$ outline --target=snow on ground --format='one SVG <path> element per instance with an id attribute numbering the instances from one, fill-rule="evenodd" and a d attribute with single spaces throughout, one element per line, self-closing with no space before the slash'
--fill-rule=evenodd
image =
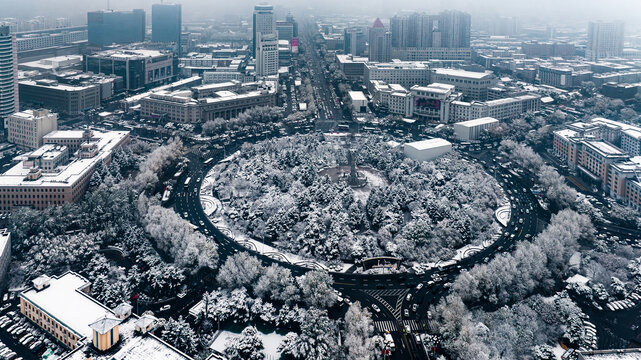
<path id="1" fill-rule="evenodd" d="M 285 336 L 275 333 L 277 332 L 265 333 L 260 331 L 258 332 L 263 342 L 264 348 L 265 360 L 275 360 L 280 358 L 281 354 L 277 349 L 278 345 L 282 342 Z M 215 335 L 215 340 L 210 344 L 209 348 L 224 354 L 226 340 L 230 337 L 239 336 L 239 333 L 235 333 L 227 330 L 220 330 Z"/>
<path id="2" fill-rule="evenodd" d="M 315 259 L 308 259 L 295 254 L 288 253 L 235 231 L 231 227 L 223 216 L 224 208 L 220 200 L 212 196 L 214 173 L 220 170 L 219 165 L 212 167 L 203 180 L 199 194 L 202 208 L 209 219 L 222 233 L 244 246 L 250 249 L 273 259 L 317 270 L 329 270 L 337 272 L 345 272 L 354 265 L 347 263 L 341 263 L 336 266 L 329 267 L 325 264 Z M 480 245 L 468 245 L 457 250 L 455 255 L 451 260 L 434 263 L 422 264 L 430 268 L 438 265 L 447 266 L 455 263 L 493 244 L 500 236 L 500 231 L 489 240 L 485 241 Z M 368 180 L 367 190 L 354 189 L 356 198 L 360 199 L 363 195 L 366 199 L 372 187 L 385 185 L 385 179 L 373 171 L 363 171 L 359 168 L 359 173 L 365 175 Z M 504 202 L 496 211 L 495 215 L 500 224 L 506 226 L 510 219 L 511 213 L 511 204 L 506 198 Z M 232 157 L 238 154 L 236 152 Z"/>

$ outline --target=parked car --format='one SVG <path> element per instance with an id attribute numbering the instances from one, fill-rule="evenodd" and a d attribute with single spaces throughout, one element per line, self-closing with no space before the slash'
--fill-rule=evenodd
<path id="1" fill-rule="evenodd" d="M 375 312 L 380 313 L 381 310 L 380 309 L 376 304 L 372 304 L 371 308 L 372 306 L 372 308 Z"/>
<path id="2" fill-rule="evenodd" d="M 160 311 L 167 311 L 171 309 L 171 305 L 168 304 L 163 306 L 160 309 Z"/>
<path id="3" fill-rule="evenodd" d="M 405 317 L 409 317 L 409 311 L 408 309 L 404 309 L 404 310 L 403 312 Z"/>

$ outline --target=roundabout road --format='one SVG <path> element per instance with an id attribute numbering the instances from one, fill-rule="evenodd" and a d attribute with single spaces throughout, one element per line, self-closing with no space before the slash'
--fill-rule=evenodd
<path id="1" fill-rule="evenodd" d="M 406 330 L 426 332 L 430 329 L 427 314 L 429 306 L 437 303 L 447 292 L 447 288 L 461 271 L 465 271 L 493 256 L 497 253 L 509 251 L 517 241 L 536 235 L 539 216 L 542 212 L 536 200 L 524 182 L 513 174 L 489 161 L 484 167 L 487 173 L 494 176 L 506 193 L 507 197 L 513 196 L 512 217 L 506 227 L 502 228 L 502 235 L 490 246 L 448 267 L 431 269 L 423 274 L 405 273 L 371 275 L 367 274 L 343 273 L 330 272 L 334 280 L 334 287 L 352 301 L 359 301 L 372 312 L 375 326 L 377 331 L 387 330 L 391 332 L 396 344 L 396 349 L 393 358 L 406 359 L 422 359 L 427 358 L 422 346 L 418 345 L 412 336 L 407 335 Z M 291 270 L 294 276 L 302 275 L 311 269 L 276 260 L 244 247 L 220 232 L 204 213 L 199 196 L 202 180 L 209 169 L 223 159 L 225 154 L 220 150 L 208 154 L 205 158 L 212 157 L 215 161 L 205 168 L 201 158 L 191 152 L 187 156 L 190 160 L 187 170 L 178 181 L 174 191 L 175 211 L 197 227 L 208 237 L 213 237 L 219 246 L 220 260 L 224 261 L 229 256 L 240 251 L 246 251 L 259 258 L 265 264 L 276 263 Z M 469 161 L 478 161 L 473 154 L 464 154 Z M 188 186 L 184 188 L 183 181 L 190 176 L 192 180 Z M 378 305 L 380 312 L 373 311 L 371 305 Z M 412 311 L 412 304 L 417 304 L 417 312 Z M 420 283 L 425 285 L 419 290 L 415 287 Z M 226 153 L 233 153 L 238 148 L 232 148 Z M 405 301 L 408 293 L 411 297 L 410 301 Z M 409 312 L 409 316 L 404 316 L 405 309 Z"/>

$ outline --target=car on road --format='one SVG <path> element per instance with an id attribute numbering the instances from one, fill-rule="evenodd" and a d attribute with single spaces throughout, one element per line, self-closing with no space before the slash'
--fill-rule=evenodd
<path id="1" fill-rule="evenodd" d="M 415 334 L 415 340 L 417 344 L 421 344 L 422 342 L 419 334 Z"/>
<path id="2" fill-rule="evenodd" d="M 352 303 L 350 299 L 348 298 L 344 298 L 344 300 L 347 305 L 351 305 Z"/>
<path id="3" fill-rule="evenodd" d="M 201 221 L 200 219 L 199 224 L 204 227 L 205 225 L 204 221 L 202 219 Z"/>
<path id="4" fill-rule="evenodd" d="M 380 313 L 381 310 L 380 309 L 376 304 L 372 304 L 372 306 L 371 306 L 373 310 L 377 313 Z"/>
<path id="5" fill-rule="evenodd" d="M 406 297 L 406 301 L 408 302 L 411 301 L 412 297 L 412 294 L 408 293 Z"/>
<path id="6" fill-rule="evenodd" d="M 409 317 L 409 311 L 408 309 L 404 309 L 403 313 L 405 317 Z"/>
<path id="7" fill-rule="evenodd" d="M 418 304 L 413 304 L 412 306 L 412 310 L 413 312 L 417 312 L 418 308 Z"/>
<path id="8" fill-rule="evenodd" d="M 188 213 L 186 212 L 184 212 L 183 215 L 184 218 L 187 218 L 188 217 Z"/>
<path id="9" fill-rule="evenodd" d="M 167 311 L 171 309 L 171 305 L 168 304 L 163 306 L 160 309 L 160 311 Z"/>
<path id="10" fill-rule="evenodd" d="M 422 289 L 424 285 L 423 283 L 419 283 L 416 287 L 417 290 L 421 290 Z"/>

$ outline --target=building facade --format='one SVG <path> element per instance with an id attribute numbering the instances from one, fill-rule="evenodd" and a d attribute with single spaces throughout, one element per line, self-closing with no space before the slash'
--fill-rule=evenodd
<path id="1" fill-rule="evenodd" d="M 252 37 L 252 55 L 256 57 L 259 44 L 259 34 L 268 35 L 275 35 L 277 38 L 276 29 L 276 24 L 272 5 L 264 4 L 259 4 L 254 6 Z"/>
<path id="2" fill-rule="evenodd" d="M 477 140 L 481 136 L 483 132 L 494 127 L 498 126 L 499 122 L 497 119 L 490 117 L 487 117 L 478 119 L 455 123 L 453 127 L 455 136 L 457 140 L 464 141 Z"/>
<path id="3" fill-rule="evenodd" d="M 109 50 L 88 55 L 84 55 L 83 62 L 85 72 L 92 72 L 96 74 L 117 75 L 123 78 L 125 90 L 136 90 L 154 86 L 171 81 L 174 77 L 173 70 L 173 54 L 154 50 Z"/>
<path id="4" fill-rule="evenodd" d="M 437 83 L 433 83 L 427 86 L 420 86 L 416 85 L 411 87 L 412 101 L 412 115 L 424 120 L 431 122 L 436 122 L 445 123 L 449 122 L 450 116 L 450 104 L 460 99 L 462 95 L 456 92 L 454 85 Z"/>
<path id="5" fill-rule="evenodd" d="M 15 35 L 11 33 L 9 26 L 0 26 L 0 119 L 3 119 L 12 114 L 19 111 L 18 80 L 18 67 L 16 43 Z"/>
<path id="6" fill-rule="evenodd" d="M 601 59 L 613 57 L 621 57 L 623 53 L 624 39 L 624 24 L 621 22 L 589 22 L 588 27 L 588 35 L 586 53 L 586 58 L 591 61 L 597 61 Z"/>
<path id="7" fill-rule="evenodd" d="M 27 80 L 19 82 L 20 95 L 24 103 L 48 108 L 63 114 L 70 115 L 78 115 L 89 109 L 99 107 L 101 102 L 101 89 L 99 85 L 94 84 L 76 85 L 62 84 L 54 80 L 43 79 L 41 80 Z"/>
<path id="8" fill-rule="evenodd" d="M 379 18 L 377 18 L 373 25 L 369 30 L 369 60 L 375 62 L 391 62 L 391 33 L 387 31 Z"/>
<path id="9" fill-rule="evenodd" d="M 182 19 L 181 4 L 171 4 L 161 3 L 161 4 L 152 4 L 152 42 L 176 43 L 179 50 L 181 47 Z"/>
<path id="10" fill-rule="evenodd" d="M 405 62 L 396 61 L 388 63 L 364 63 L 363 82 L 371 92 L 371 87 L 370 82 L 373 80 L 380 80 L 390 84 L 399 84 L 404 87 L 409 88 L 415 85 L 427 85 L 430 81 L 430 70 L 427 64 L 416 62 Z"/>
<path id="11" fill-rule="evenodd" d="M 46 109 L 38 110 L 26 110 L 22 112 L 18 112 L 5 119 L 5 128 L 8 134 L 8 141 L 24 148 L 35 149 L 43 146 L 43 137 L 50 132 L 57 130 L 57 121 L 58 117 L 56 113 L 51 113 Z"/>
<path id="12" fill-rule="evenodd" d="M 132 11 L 123 11 L 105 10 L 88 12 L 87 16 L 88 32 L 88 40 L 89 44 L 102 47 L 107 45 L 114 44 L 141 42 L 145 40 L 146 16 L 145 11 L 141 9 L 135 9 Z"/>
<path id="13" fill-rule="evenodd" d="M 256 53 L 256 75 L 261 77 L 275 75 L 278 73 L 279 65 L 279 47 L 278 40 L 275 34 L 259 33 L 257 42 L 258 41 Z"/>

